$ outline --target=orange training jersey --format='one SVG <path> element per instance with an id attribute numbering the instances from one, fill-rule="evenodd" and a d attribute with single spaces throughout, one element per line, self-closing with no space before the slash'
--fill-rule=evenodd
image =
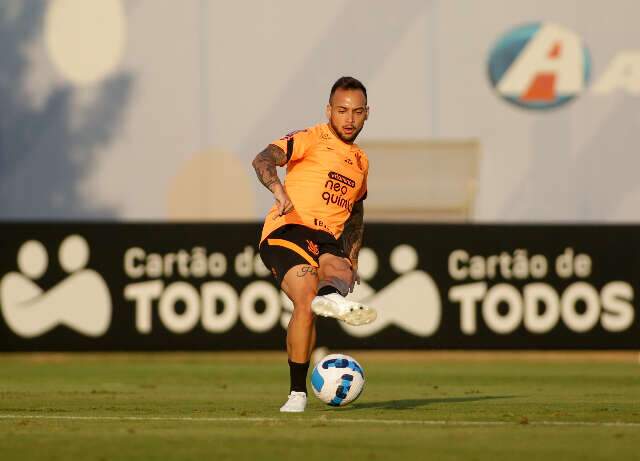
<path id="1" fill-rule="evenodd" d="M 261 238 L 261 242 L 274 230 L 286 224 L 300 224 L 310 228 L 326 231 L 339 238 L 343 231 L 345 222 L 350 216 L 354 203 L 366 198 L 367 186 L 368 160 L 366 154 L 357 145 L 345 143 L 334 135 L 326 123 L 292 133 L 270 144 L 280 147 L 287 155 L 288 161 L 284 187 L 294 206 L 294 210 L 283 216 L 277 216 L 277 206 L 273 206 L 266 217 Z"/>

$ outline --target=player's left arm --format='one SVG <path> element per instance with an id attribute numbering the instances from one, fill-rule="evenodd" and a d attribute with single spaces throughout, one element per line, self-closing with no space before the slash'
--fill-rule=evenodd
<path id="1" fill-rule="evenodd" d="M 352 291 L 355 283 L 361 283 L 357 272 L 358 264 L 358 257 L 363 241 L 364 224 L 363 220 L 364 214 L 363 200 L 355 202 L 350 216 L 345 223 L 344 230 L 341 237 L 344 252 L 347 256 L 352 264 L 353 276 L 351 283 L 350 291 Z"/>

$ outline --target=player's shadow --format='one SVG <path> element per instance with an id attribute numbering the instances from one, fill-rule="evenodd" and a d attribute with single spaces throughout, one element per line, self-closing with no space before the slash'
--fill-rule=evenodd
<path id="1" fill-rule="evenodd" d="M 356 402 L 340 410 L 345 411 L 352 411 L 368 409 L 401 410 L 410 410 L 433 404 L 446 403 L 464 403 L 488 400 L 513 398 L 514 396 L 505 395 L 507 396 L 485 396 L 438 398 L 408 399 L 373 402 Z"/>

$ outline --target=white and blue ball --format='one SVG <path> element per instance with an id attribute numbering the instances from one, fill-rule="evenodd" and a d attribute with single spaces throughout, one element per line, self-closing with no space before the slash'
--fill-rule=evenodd
<path id="1" fill-rule="evenodd" d="M 344 406 L 356 400 L 362 393 L 365 381 L 363 368 L 353 357 L 342 354 L 331 354 L 326 356 L 318 362 L 313 370 L 311 377 L 311 384 L 315 395 L 322 401 L 331 406 Z"/>

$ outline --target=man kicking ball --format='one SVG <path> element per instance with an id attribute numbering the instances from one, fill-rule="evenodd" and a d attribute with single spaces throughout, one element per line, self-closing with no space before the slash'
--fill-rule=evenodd
<path id="1" fill-rule="evenodd" d="M 269 145 L 254 158 L 253 166 L 261 183 L 273 193 L 276 202 L 265 218 L 260 243 L 260 256 L 293 304 L 293 313 L 287 329 L 287 349 L 290 372 L 290 392 L 287 402 L 281 407 L 280 412 L 303 412 L 307 401 L 306 381 L 311 353 L 316 341 L 315 316 L 333 317 L 352 325 L 363 325 L 375 320 L 377 313 L 371 308 L 345 298 L 359 280 L 357 273 L 358 255 L 363 240 L 363 202 L 367 194 L 368 159 L 365 153 L 354 142 L 368 117 L 369 112 L 366 89 L 360 81 L 351 77 L 341 77 L 332 86 L 326 112 L 328 122 L 291 133 Z M 284 186 L 279 179 L 275 167 L 286 165 L 287 169 Z"/>

